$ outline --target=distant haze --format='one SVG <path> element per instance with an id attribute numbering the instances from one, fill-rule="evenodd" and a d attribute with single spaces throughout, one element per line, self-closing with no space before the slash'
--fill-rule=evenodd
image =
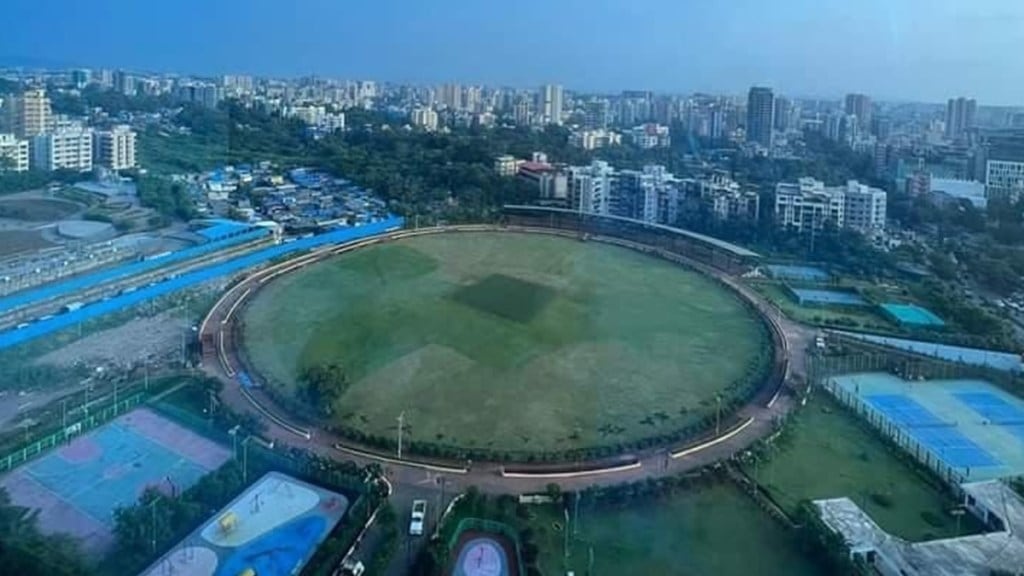
<path id="1" fill-rule="evenodd" d="M 201 74 L 244 73 L 273 76 L 317 75 L 416 83 L 458 82 L 531 87 L 543 83 L 560 83 L 572 89 L 611 92 L 626 89 L 685 92 L 743 93 L 752 83 L 771 86 L 781 93 L 834 98 L 846 92 L 864 92 L 876 98 L 940 102 L 957 95 L 975 96 L 981 104 L 1024 104 L 1024 0 L 597 0 L 97 0 L 4 0 L 0 33 L 0 65 L 55 65 L 119 68 Z"/>

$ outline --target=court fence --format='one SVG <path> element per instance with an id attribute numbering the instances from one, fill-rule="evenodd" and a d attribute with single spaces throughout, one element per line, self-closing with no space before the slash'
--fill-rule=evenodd
<path id="1" fill-rule="evenodd" d="M 484 519 L 469 517 L 461 520 L 447 543 L 448 551 L 454 551 L 462 534 L 468 531 L 496 534 L 506 538 L 510 541 L 514 550 L 517 570 L 516 576 L 524 576 L 525 570 L 521 555 L 521 547 L 518 534 L 515 529 L 503 523 Z"/>
<path id="2" fill-rule="evenodd" d="M 48 450 L 102 425 L 125 413 L 129 412 L 145 400 L 148 392 L 140 392 L 111 404 L 88 415 L 88 407 L 84 408 L 86 415 L 74 422 L 65 424 L 62 428 L 0 458 L 0 473 L 7 472 Z"/>
<path id="3" fill-rule="evenodd" d="M 866 422 L 880 434 L 934 474 L 943 482 L 955 491 L 960 484 L 968 480 L 969 470 L 951 466 L 915 438 L 907 427 L 898 424 L 883 413 L 869 404 L 858 394 L 842 387 L 833 378 L 837 376 L 861 373 L 890 373 L 907 380 L 924 379 L 955 379 L 979 377 L 972 367 L 949 362 L 912 358 L 899 354 L 885 354 L 868 353 L 842 356 L 823 356 L 808 358 L 808 377 L 810 382 L 828 391 L 832 397 Z"/>

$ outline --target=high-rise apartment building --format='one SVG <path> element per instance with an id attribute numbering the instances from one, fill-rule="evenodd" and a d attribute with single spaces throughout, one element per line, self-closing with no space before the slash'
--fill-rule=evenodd
<path id="1" fill-rule="evenodd" d="M 543 85 L 540 91 L 540 107 L 543 118 L 543 122 L 547 124 L 562 124 L 563 94 L 563 88 L 559 85 Z"/>
<path id="2" fill-rule="evenodd" d="M 614 174 L 614 170 L 607 162 L 595 160 L 591 165 L 579 167 L 575 166 L 569 168 L 568 184 L 569 188 L 569 198 L 572 208 L 578 211 L 599 214 L 608 214 L 610 204 Z"/>
<path id="3" fill-rule="evenodd" d="M 781 132 L 785 132 L 791 128 L 792 101 L 782 96 L 777 96 L 774 101 L 773 122 L 774 129 Z"/>
<path id="4" fill-rule="evenodd" d="M 50 132 L 35 136 L 32 141 L 31 164 L 34 169 L 49 171 L 61 169 L 88 171 L 92 169 L 93 163 L 93 137 L 92 130 L 78 125 L 69 125 Z"/>
<path id="5" fill-rule="evenodd" d="M 433 131 L 437 129 L 438 125 L 438 113 L 429 107 L 417 107 L 412 110 L 411 115 L 411 121 L 413 125 L 428 131 Z"/>
<path id="6" fill-rule="evenodd" d="M 871 128 L 872 110 L 871 98 L 866 95 L 853 93 L 845 95 L 844 107 L 844 111 L 847 116 L 854 115 L 857 117 L 857 124 L 861 132 L 866 132 Z"/>
<path id="7" fill-rule="evenodd" d="M 826 187 L 823 182 L 810 178 L 800 178 L 797 183 L 780 183 L 775 186 L 775 225 L 794 229 L 799 232 L 820 231 L 830 222 L 834 227 L 852 229 L 868 235 L 878 234 L 885 229 L 887 195 L 885 191 L 867 186 L 852 180 L 842 187 Z"/>
<path id="8" fill-rule="evenodd" d="M 953 99 L 949 99 L 947 103 L 945 135 L 947 139 L 954 140 L 960 138 L 969 130 L 975 126 L 976 100 L 962 97 Z"/>
<path id="9" fill-rule="evenodd" d="M 94 159 L 96 163 L 112 170 L 124 170 L 134 168 L 136 164 L 136 133 L 127 125 L 118 125 L 109 130 L 97 131 L 93 134 L 93 147 Z"/>
<path id="10" fill-rule="evenodd" d="M 0 135 L 0 172 L 9 171 L 21 172 L 29 170 L 29 144 L 27 140 L 17 138 L 14 134 L 5 133 Z"/>
<path id="11" fill-rule="evenodd" d="M 8 119 L 7 123 L 16 136 L 23 138 L 30 138 L 44 133 L 52 127 L 52 115 L 50 101 L 43 89 L 25 90 L 22 95 L 13 97 L 4 105 Z"/>
<path id="12" fill-rule="evenodd" d="M 609 123 L 609 112 L 610 108 L 609 101 L 603 98 L 596 98 L 586 102 L 584 106 L 584 127 L 590 130 L 607 128 Z"/>
<path id="13" fill-rule="evenodd" d="M 758 144 L 766 148 L 771 148 L 773 139 L 774 97 L 773 92 L 770 88 L 762 87 L 752 87 L 748 93 L 747 110 L 747 122 L 746 129 L 747 141 Z"/>
<path id="14" fill-rule="evenodd" d="M 455 110 L 460 110 L 464 108 L 463 99 L 463 90 L 461 85 L 457 84 L 445 84 L 439 89 L 440 97 L 440 102 L 447 108 Z"/>

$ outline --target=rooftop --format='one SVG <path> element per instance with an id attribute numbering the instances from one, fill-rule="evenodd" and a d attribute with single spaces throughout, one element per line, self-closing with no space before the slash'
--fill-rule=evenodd
<path id="1" fill-rule="evenodd" d="M 1001 569 L 1013 573 L 1024 565 L 1024 535 L 1020 531 L 1024 526 L 1024 500 L 1000 480 L 962 484 L 961 490 L 973 497 L 982 508 L 994 511 L 1005 520 L 1008 530 L 969 536 L 916 543 L 906 541 L 885 532 L 855 503 L 847 497 L 814 501 L 826 526 L 843 536 L 852 553 L 862 553 L 873 550 L 876 554 L 875 564 L 887 566 L 892 572 L 913 576 L 988 576 L 993 569 Z"/>

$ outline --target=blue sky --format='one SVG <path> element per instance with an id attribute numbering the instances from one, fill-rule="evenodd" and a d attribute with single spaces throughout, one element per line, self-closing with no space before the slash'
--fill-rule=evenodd
<path id="1" fill-rule="evenodd" d="M 312 74 L 422 83 L 451 81 L 524 86 L 556 81 L 574 89 L 743 92 L 752 84 L 765 84 L 790 95 L 831 97 L 858 90 L 882 99 L 940 101 L 955 95 L 975 96 L 983 104 L 1024 104 L 1024 0 L 216 0 L 3 0 L 5 23 L 0 31 L 0 64 L 72 65 L 210 74 L 237 73 L 289 76 Z"/>

